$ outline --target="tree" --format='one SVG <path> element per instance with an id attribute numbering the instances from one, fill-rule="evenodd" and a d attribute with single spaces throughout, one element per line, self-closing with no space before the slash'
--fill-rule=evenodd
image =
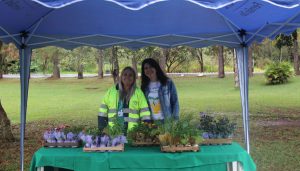
<path id="1" fill-rule="evenodd" d="M 32 53 L 32 61 L 31 70 L 35 70 L 41 71 L 45 74 L 47 71 L 51 71 L 52 73 L 51 78 L 55 79 L 59 79 L 60 77 L 61 64 L 64 57 L 67 56 L 68 52 L 67 54 L 68 51 L 64 49 L 52 46 L 48 46 L 50 47 L 38 48 L 40 49 L 34 49 Z"/>
<path id="2" fill-rule="evenodd" d="M 10 43 L 11 44 L 3 44 L 0 40 L 0 79 L 3 78 L 3 74 L 11 72 L 12 73 L 18 73 L 19 71 L 19 52 L 17 48 L 16 48 L 14 44 Z"/>
<path id="3" fill-rule="evenodd" d="M 78 74 L 77 77 L 79 79 L 83 79 L 83 73 L 84 67 L 82 63 L 80 63 L 77 69 Z"/>
<path id="4" fill-rule="evenodd" d="M 215 66 L 218 66 L 218 55 L 219 51 L 218 46 L 209 46 L 211 47 L 203 48 L 204 55 L 205 54 L 207 57 L 208 55 L 210 68 L 206 68 L 208 69 L 208 72 L 217 72 L 217 69 L 213 67 Z"/>
<path id="5" fill-rule="evenodd" d="M 161 52 L 160 55 L 161 53 L 159 60 L 158 59 L 159 63 L 159 64 L 161 68 L 165 73 L 166 71 L 166 66 L 167 56 L 171 55 L 170 54 L 170 49 L 166 48 L 161 48 Z"/>
<path id="6" fill-rule="evenodd" d="M 49 61 L 51 61 L 52 65 L 52 73 L 51 78 L 56 79 L 60 79 L 60 70 L 61 56 L 66 56 L 66 50 L 52 46 L 48 47 L 47 47 L 35 50 L 33 54 L 33 59 L 35 58 L 40 59 L 43 61 L 37 63 L 42 63 L 42 67 L 41 67 L 44 73 L 46 71 L 48 67 Z"/>
<path id="7" fill-rule="evenodd" d="M 53 72 L 51 77 L 54 79 L 59 79 L 60 77 L 60 71 L 59 64 L 60 62 L 58 54 L 59 55 L 58 50 L 57 49 L 53 54 L 52 58 L 53 66 Z"/>
<path id="8" fill-rule="evenodd" d="M 47 48 L 39 48 L 41 49 L 37 49 L 33 50 L 32 56 L 32 60 L 37 61 L 35 62 L 39 65 L 40 69 L 43 73 L 43 74 L 47 74 L 46 73 L 49 68 L 49 64 L 51 61 L 52 60 L 50 55 L 52 54 L 48 52 Z"/>
<path id="9" fill-rule="evenodd" d="M 253 59 L 252 46 L 249 46 L 248 51 L 248 73 L 249 77 L 252 77 L 253 75 L 254 70 L 253 65 Z"/>
<path id="10" fill-rule="evenodd" d="M 7 142 L 14 141 L 14 137 L 11 130 L 11 126 L 9 118 L 8 118 L 6 113 L 3 107 L 2 108 L 1 100 L 0 103 L 0 142 Z"/>
<path id="11" fill-rule="evenodd" d="M 167 73 L 172 72 L 177 69 L 178 65 L 179 66 L 187 60 L 191 54 L 187 47 L 182 46 L 178 46 L 180 47 L 177 47 L 169 49 L 169 52 L 166 53 L 166 61 Z"/>
<path id="12" fill-rule="evenodd" d="M 199 65 L 199 72 L 204 72 L 204 63 L 203 56 L 203 52 L 202 48 L 190 48 L 191 53 L 193 58 L 196 58 Z"/>
<path id="13" fill-rule="evenodd" d="M 143 59 L 144 58 L 152 58 L 156 60 L 159 64 L 161 68 L 165 73 L 167 65 L 167 63 L 170 56 L 171 49 L 167 48 L 162 48 L 153 46 L 149 46 L 139 50 L 138 52 L 139 60 Z"/>
<path id="14" fill-rule="evenodd" d="M 232 49 L 233 58 L 234 68 L 233 66 L 234 70 L 234 84 L 235 88 L 239 88 L 239 79 L 238 72 L 237 57 L 234 49 Z"/>
<path id="15" fill-rule="evenodd" d="M 139 58 L 139 52 L 140 50 L 135 51 L 127 48 L 119 47 L 118 48 L 117 52 L 118 62 L 119 62 L 124 65 L 125 64 L 126 66 L 131 65 L 133 69 L 135 70 L 136 74 L 137 77 L 138 75 L 137 65 Z M 126 63 L 128 63 L 126 61 L 128 61 L 131 60 L 131 64 L 130 65 L 130 61 L 127 65 Z M 125 61 L 124 61 L 122 60 L 127 60 Z"/>
<path id="16" fill-rule="evenodd" d="M 280 35 L 277 35 L 274 44 L 275 42 L 275 47 L 279 49 L 280 50 L 279 61 L 280 63 L 282 60 L 282 47 L 286 46 L 289 47 L 293 46 L 292 36 L 287 36 L 282 34 L 278 34 Z"/>
<path id="17" fill-rule="evenodd" d="M 95 64 L 95 57 L 100 54 L 99 53 L 97 49 L 90 47 L 84 46 L 73 49 L 72 51 L 68 51 L 68 54 L 66 58 L 64 58 L 64 62 L 62 63 L 68 63 L 69 67 L 73 70 L 77 71 L 77 78 L 79 79 L 83 79 L 83 72 L 85 67 L 88 63 L 92 61 L 94 66 Z"/>
<path id="18" fill-rule="evenodd" d="M 294 64 L 294 70 L 296 75 L 300 75 L 299 65 L 299 61 L 298 48 L 298 37 L 297 30 L 296 30 L 292 33 L 293 41 L 293 50 L 292 54 L 293 52 Z"/>
<path id="19" fill-rule="evenodd" d="M 98 55 L 96 59 L 98 67 L 98 78 L 103 78 L 103 73 L 104 59 L 104 50 L 100 49 L 98 49 Z"/>
<path id="20" fill-rule="evenodd" d="M 142 60 L 146 58 L 150 58 L 148 57 L 152 55 L 149 54 L 149 51 L 147 51 L 147 48 L 141 48 L 141 49 L 134 51 L 130 51 L 129 54 L 129 58 L 131 58 L 131 64 L 134 70 L 136 71 L 137 77 L 138 79 L 138 63 L 141 63 Z"/>
<path id="21" fill-rule="evenodd" d="M 222 46 L 218 46 L 218 76 L 219 78 L 223 78 L 225 77 L 224 66 L 224 54 L 223 50 L 224 52 L 224 47 Z"/>
<path id="22" fill-rule="evenodd" d="M 113 46 L 111 49 L 111 71 L 114 82 L 115 83 L 117 83 L 119 79 L 119 69 L 118 54 L 118 48 L 117 46 Z"/>
<path id="23" fill-rule="evenodd" d="M 135 70 L 136 74 L 137 77 L 138 75 L 137 62 L 137 52 L 136 52 L 134 53 L 133 54 L 131 60 L 132 64 L 132 68 Z"/>

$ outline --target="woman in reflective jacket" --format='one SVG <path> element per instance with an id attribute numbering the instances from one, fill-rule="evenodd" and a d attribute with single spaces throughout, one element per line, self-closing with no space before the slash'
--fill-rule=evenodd
<path id="1" fill-rule="evenodd" d="M 147 58 L 142 62 L 141 87 L 147 99 L 151 112 L 151 120 L 163 120 L 167 118 L 179 119 L 179 105 L 177 93 L 176 88 L 172 80 L 166 76 L 166 75 L 162 70 L 159 65 L 155 60 L 151 58 Z"/>
<path id="2" fill-rule="evenodd" d="M 104 96 L 102 104 L 100 105 L 98 117 L 98 125 L 99 129 L 103 129 L 107 125 L 107 121 L 109 126 L 113 126 L 113 118 L 117 116 L 124 119 L 124 132 L 125 134 L 139 122 L 142 121 L 150 121 L 150 113 L 148 105 L 145 97 L 142 91 L 136 85 L 136 74 L 133 68 L 129 67 L 125 67 L 121 73 L 120 82 L 119 80 L 118 84 L 109 89 L 105 96 Z"/>

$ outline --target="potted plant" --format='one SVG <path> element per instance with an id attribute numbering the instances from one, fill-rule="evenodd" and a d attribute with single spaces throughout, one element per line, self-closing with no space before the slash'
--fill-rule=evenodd
<path id="1" fill-rule="evenodd" d="M 123 133 L 124 125 L 123 126 L 123 121 L 116 117 L 114 118 L 113 119 L 113 126 L 109 126 L 105 128 L 102 132 L 97 128 L 90 128 L 86 130 L 86 134 L 81 135 L 82 139 L 83 137 L 86 143 L 83 150 L 87 152 L 99 152 L 120 151 L 124 151 L 124 144 L 127 143 L 127 140 Z"/>
<path id="2" fill-rule="evenodd" d="M 159 145 L 159 142 L 158 137 L 159 133 L 157 127 L 158 126 L 154 123 L 151 123 L 141 122 L 136 125 L 129 131 L 127 136 L 128 138 L 129 143 L 134 146 L 142 146 L 155 145 Z"/>
<path id="3" fill-rule="evenodd" d="M 80 145 L 79 142 L 79 138 L 77 135 L 80 129 L 81 131 L 82 129 L 82 127 L 76 127 L 78 126 L 72 127 L 64 125 L 60 125 L 60 126 L 53 128 L 49 128 L 44 132 L 43 137 L 44 138 L 43 145 L 46 147 L 77 147 Z"/>
<path id="4" fill-rule="evenodd" d="M 200 135 L 201 131 L 197 129 L 196 125 L 197 125 L 193 120 L 193 119 L 192 115 L 183 115 L 180 120 L 168 119 L 166 119 L 164 123 L 159 126 L 159 131 L 160 133 L 159 138 L 161 145 L 161 150 L 165 152 L 173 152 L 192 151 L 199 151 L 199 147 L 198 144 L 202 141 L 202 137 L 198 135 Z"/>
<path id="5" fill-rule="evenodd" d="M 236 123 L 232 122 L 225 116 L 223 116 L 216 118 L 205 113 L 200 113 L 200 124 L 198 128 L 203 131 L 202 136 L 204 140 L 202 144 L 231 144 L 233 134 L 236 129 Z"/>

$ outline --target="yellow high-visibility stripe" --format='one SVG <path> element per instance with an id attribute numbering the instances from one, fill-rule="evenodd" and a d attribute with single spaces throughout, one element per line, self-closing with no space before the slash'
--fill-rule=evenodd
<path id="1" fill-rule="evenodd" d="M 108 118 L 110 118 L 115 117 L 116 113 L 108 113 Z"/>
<path id="2" fill-rule="evenodd" d="M 99 112 L 107 113 L 107 109 L 99 108 Z"/>

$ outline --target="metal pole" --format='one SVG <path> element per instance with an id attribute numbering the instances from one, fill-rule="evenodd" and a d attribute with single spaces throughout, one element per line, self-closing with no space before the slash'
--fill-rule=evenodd
<path id="1" fill-rule="evenodd" d="M 237 49 L 238 68 L 239 72 L 240 91 L 242 108 L 243 119 L 244 133 L 245 145 L 248 153 L 250 153 L 250 146 L 249 139 L 250 141 L 249 132 L 249 124 L 248 105 L 249 105 L 248 100 L 248 79 L 249 81 L 248 74 L 248 48 L 249 47 L 245 46 Z"/>
<path id="2" fill-rule="evenodd" d="M 19 47 L 20 61 L 20 74 L 21 94 L 21 109 L 20 116 L 21 120 L 20 127 L 20 170 L 23 171 L 24 169 L 24 143 L 25 133 L 26 115 L 27 107 L 28 91 L 29 79 L 30 67 L 31 49 L 27 48 L 24 44 L 22 44 L 20 48 Z M 22 36 L 22 43 L 26 43 L 25 42 L 26 36 Z"/>
<path id="3" fill-rule="evenodd" d="M 24 53 L 24 49 L 21 49 L 20 52 L 20 62 L 21 66 L 20 70 L 20 74 L 21 92 L 21 111 L 20 116 L 21 120 L 20 131 L 20 170 L 23 171 L 24 169 L 24 131 L 25 127 L 24 123 L 25 117 L 25 110 L 24 105 L 25 101 L 24 90 L 24 80 L 25 76 L 24 69 L 25 64 L 24 60 L 25 56 Z"/>
<path id="4" fill-rule="evenodd" d="M 249 77 L 248 60 L 248 46 L 244 47 L 243 46 L 244 59 L 243 63 L 244 67 L 244 94 L 245 98 L 244 102 L 245 110 L 245 118 L 246 136 L 246 140 L 245 138 L 246 144 L 246 148 L 248 153 L 250 154 L 250 146 L 249 123 L 249 95 L 248 97 L 249 93 Z"/>

